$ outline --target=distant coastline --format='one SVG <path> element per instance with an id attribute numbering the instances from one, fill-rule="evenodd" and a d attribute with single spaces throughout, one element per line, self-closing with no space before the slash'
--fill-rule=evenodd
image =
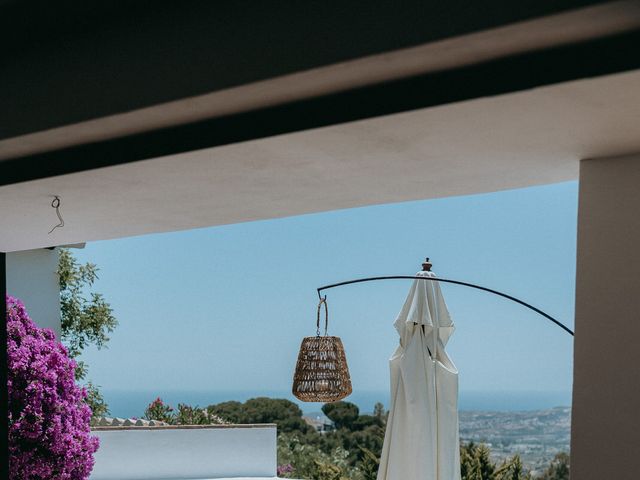
<path id="1" fill-rule="evenodd" d="M 274 398 L 286 398 L 298 404 L 306 416 L 320 410 L 321 404 L 300 402 L 287 391 L 177 391 L 140 391 L 114 390 L 103 388 L 102 390 L 111 412 L 111 416 L 124 417 L 141 417 L 146 406 L 158 396 L 175 408 L 179 402 L 201 407 L 226 401 L 245 401 L 250 398 L 264 396 Z M 527 411 L 569 406 L 571 402 L 571 392 L 532 392 L 513 391 L 509 392 L 460 392 L 459 407 L 461 411 Z M 357 391 L 345 400 L 356 404 L 363 413 L 373 412 L 374 403 L 381 402 L 388 409 L 389 403 L 389 393 L 381 391 Z"/>

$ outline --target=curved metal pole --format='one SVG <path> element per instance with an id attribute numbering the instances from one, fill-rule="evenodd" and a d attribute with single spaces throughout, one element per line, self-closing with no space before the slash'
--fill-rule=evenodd
<path id="1" fill-rule="evenodd" d="M 466 282 L 435 277 L 413 276 L 382 276 L 380 277 L 373 277 L 351 280 L 324 286 L 317 288 L 318 295 L 322 301 L 321 291 L 341 286 L 358 283 L 383 280 L 406 279 L 413 279 L 433 281 L 460 285 L 484 291 L 506 298 L 523 306 L 533 311 L 546 318 L 574 337 L 574 332 L 565 325 L 548 314 L 541 310 L 517 298 L 499 291 L 478 285 Z"/>

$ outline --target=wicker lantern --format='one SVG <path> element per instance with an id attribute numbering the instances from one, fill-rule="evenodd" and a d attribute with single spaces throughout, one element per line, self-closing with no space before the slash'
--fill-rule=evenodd
<path id="1" fill-rule="evenodd" d="M 334 402 L 342 399 L 353 393 L 344 348 L 340 338 L 327 335 L 328 323 L 328 310 L 325 297 L 319 301 L 317 312 L 317 333 L 315 337 L 305 337 L 302 341 L 294 375 L 292 391 L 293 395 L 304 402 Z M 325 336 L 320 336 L 320 312 L 323 305 L 325 309 Z"/>

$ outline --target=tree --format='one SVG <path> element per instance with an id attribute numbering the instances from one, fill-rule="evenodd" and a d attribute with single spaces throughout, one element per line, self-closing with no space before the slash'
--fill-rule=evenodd
<path id="1" fill-rule="evenodd" d="M 222 402 L 218 404 L 208 406 L 207 411 L 211 414 L 216 415 L 231 423 L 238 424 L 245 422 L 246 415 L 242 403 L 237 401 L 228 401 L 226 402 Z"/>
<path id="2" fill-rule="evenodd" d="M 302 411 L 297 404 L 285 399 L 274 399 L 266 397 L 258 397 L 247 400 L 244 404 L 244 408 L 248 423 L 277 423 L 284 422 L 293 418 L 298 419 L 302 419 Z"/>
<path id="3" fill-rule="evenodd" d="M 362 453 L 361 459 L 358 463 L 358 468 L 361 473 L 363 480 L 376 480 L 380 461 L 379 456 L 372 452 L 371 450 L 361 447 L 360 449 Z"/>
<path id="4" fill-rule="evenodd" d="M 461 464 L 461 476 L 463 480 L 493 480 L 494 466 L 490 460 L 488 454 L 489 450 L 483 445 L 477 445 L 473 442 L 469 442 L 468 444 L 462 445 L 460 450 Z"/>
<path id="5" fill-rule="evenodd" d="M 472 442 L 461 446 L 461 476 L 463 480 L 494 480 L 495 466 L 490 458 L 490 452 L 489 448 L 482 444 L 478 445 Z"/>
<path id="6" fill-rule="evenodd" d="M 495 471 L 495 480 L 531 480 L 530 474 L 526 471 L 518 454 L 505 462 Z"/>
<path id="7" fill-rule="evenodd" d="M 555 456 L 547 470 L 543 474 L 540 478 L 542 480 L 569 480 L 570 476 L 570 458 L 568 454 L 563 451 Z"/>
<path id="8" fill-rule="evenodd" d="M 347 460 L 348 453 L 338 446 L 334 448 L 329 452 L 325 452 L 296 433 L 279 433 L 277 441 L 278 449 L 278 465 L 290 467 L 283 471 L 285 478 L 302 478 L 312 480 L 350 480 L 349 467 Z M 321 436 L 316 432 L 312 433 L 316 436 Z"/>
<path id="9" fill-rule="evenodd" d="M 386 423 L 387 415 L 385 411 L 383 403 L 377 402 L 374 406 L 373 416 L 379 419 L 382 423 Z"/>
<path id="10" fill-rule="evenodd" d="M 364 430 L 369 427 L 380 427 L 384 426 L 382 419 L 376 416 L 370 415 L 359 415 L 351 424 L 351 430 L 356 431 Z"/>
<path id="11" fill-rule="evenodd" d="M 476 447 L 476 455 L 475 455 L 479 469 L 479 471 L 483 479 L 490 479 L 494 474 L 495 470 L 495 466 L 490 458 L 491 451 L 486 445 L 482 444 Z"/>
<path id="12" fill-rule="evenodd" d="M 108 406 L 98 387 L 89 381 L 85 386 L 86 391 L 87 393 L 86 397 L 85 402 L 89 407 L 91 411 L 93 420 L 109 414 Z M 78 380 L 77 375 L 76 376 L 76 380 Z"/>
<path id="13" fill-rule="evenodd" d="M 322 411 L 328 418 L 334 422 L 336 428 L 345 428 L 349 429 L 359 416 L 359 408 L 354 404 L 350 402 L 339 401 L 337 402 L 329 403 L 322 405 Z"/>
<path id="14" fill-rule="evenodd" d="M 175 420 L 175 423 L 179 425 L 210 425 L 213 423 L 208 414 L 207 415 L 207 410 L 200 408 L 197 406 L 193 407 L 185 404 L 178 404 L 178 409 Z"/>
<path id="15" fill-rule="evenodd" d="M 62 248 L 59 252 L 58 272 L 60 288 L 61 318 L 61 333 L 63 343 L 67 346 L 71 358 L 78 358 L 87 346 L 93 345 L 100 349 L 104 347 L 109 340 L 108 334 L 114 330 L 118 323 L 109 304 L 101 294 L 89 291 L 98 277 L 98 267 L 91 263 L 80 265 L 68 249 Z M 91 407 L 93 418 L 108 414 L 108 407 L 97 386 L 88 381 L 86 385 L 88 393 L 86 402 Z M 78 361 L 75 376 L 78 381 L 84 380 L 87 375 L 87 367 L 84 362 Z"/>
<path id="16" fill-rule="evenodd" d="M 308 432 L 310 428 L 303 419 L 301 409 L 294 403 L 285 399 L 274 399 L 265 397 L 251 398 L 244 403 L 234 401 L 230 401 L 208 406 L 207 411 L 210 415 L 214 415 L 230 423 L 277 423 L 279 432 L 297 432 L 304 433 Z"/>
<path id="17" fill-rule="evenodd" d="M 532 478 L 530 474 L 523 465 L 519 455 L 517 455 L 502 462 L 498 468 L 491 460 L 490 457 L 491 453 L 489 448 L 485 445 L 470 442 L 461 446 L 461 476 L 462 480 L 531 480 Z"/>

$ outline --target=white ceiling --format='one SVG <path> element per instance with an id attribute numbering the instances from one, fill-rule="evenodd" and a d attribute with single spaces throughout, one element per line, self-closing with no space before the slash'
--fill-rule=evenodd
<path id="1" fill-rule="evenodd" d="M 8 186 L 0 187 L 0 215 L 4 226 L 0 231 L 0 252 L 217 225 L 369 205 L 493 191 L 577 179 L 579 159 L 620 155 L 640 151 L 640 70 L 628 73 L 578 81 L 506 95 L 481 99 L 226 146 Z M 46 233 L 58 222 L 50 203 L 53 195 L 61 196 L 65 227 Z"/>

